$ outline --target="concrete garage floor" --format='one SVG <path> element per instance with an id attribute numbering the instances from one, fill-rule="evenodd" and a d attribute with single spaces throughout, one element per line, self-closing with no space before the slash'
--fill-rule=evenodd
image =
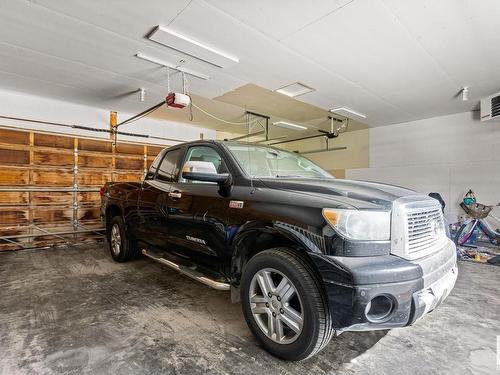
<path id="1" fill-rule="evenodd" d="M 460 274 L 456 288 L 444 305 L 416 325 L 405 329 L 364 333 L 345 333 L 334 339 L 324 351 L 308 361 L 296 363 L 283 362 L 271 356 L 257 346 L 244 321 L 239 304 L 230 304 L 229 293 L 212 290 L 147 259 L 121 264 L 112 261 L 104 244 L 87 244 L 82 246 L 0 253 L 0 374 L 103 373 L 119 374 L 202 373 L 324 374 L 329 373 L 346 374 L 359 373 L 374 374 L 407 373 L 492 374 L 500 370 L 496 365 L 496 335 L 500 335 L 500 267 L 460 262 Z"/>

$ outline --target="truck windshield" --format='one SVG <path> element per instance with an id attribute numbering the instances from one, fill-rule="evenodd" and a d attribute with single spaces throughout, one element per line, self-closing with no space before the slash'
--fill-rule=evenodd
<path id="1" fill-rule="evenodd" d="M 297 154 L 269 147 L 253 145 L 237 144 L 226 144 L 231 152 L 248 175 L 252 177 L 281 178 L 291 177 L 312 178 L 334 178 L 334 177 L 309 160 Z"/>

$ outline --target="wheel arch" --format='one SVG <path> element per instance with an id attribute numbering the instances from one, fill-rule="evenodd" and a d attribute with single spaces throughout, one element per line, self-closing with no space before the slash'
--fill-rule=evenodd
<path id="1" fill-rule="evenodd" d="M 277 222 L 272 223 L 247 223 L 241 227 L 235 236 L 232 242 L 233 246 L 233 250 L 230 273 L 231 277 L 231 298 L 233 302 L 237 302 L 240 298 L 239 291 L 240 281 L 246 265 L 251 258 L 262 251 L 273 248 L 286 247 L 300 255 L 307 261 L 313 272 L 319 272 L 315 263 L 310 256 L 314 253 L 324 254 L 324 248 L 316 244 L 310 239 L 311 234 L 298 227 L 283 223 Z M 321 277 L 317 278 L 321 282 Z"/>
<path id="2" fill-rule="evenodd" d="M 108 228 L 111 221 L 113 217 L 121 215 L 123 215 L 123 212 L 121 208 L 118 204 L 113 203 L 113 204 L 108 205 L 106 208 L 105 215 L 106 225 L 106 229 Z"/>

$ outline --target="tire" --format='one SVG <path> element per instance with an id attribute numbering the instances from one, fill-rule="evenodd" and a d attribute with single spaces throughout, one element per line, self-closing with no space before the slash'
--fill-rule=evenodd
<path id="1" fill-rule="evenodd" d="M 118 262 L 125 262 L 130 260 L 134 258 L 138 255 L 138 250 L 135 242 L 128 238 L 126 233 L 124 219 L 120 216 L 116 216 L 112 218 L 107 232 L 107 236 L 109 247 L 110 252 L 113 259 Z"/>
<path id="2" fill-rule="evenodd" d="M 330 341 L 334 331 L 326 298 L 320 283 L 307 261 L 300 255 L 287 248 L 273 248 L 259 253 L 250 259 L 245 268 L 241 283 L 241 297 L 243 313 L 250 329 L 261 345 L 270 353 L 284 360 L 298 361 L 309 358 L 324 348 Z M 271 297 L 262 289 L 261 284 L 266 288 L 271 291 Z M 290 289 L 285 286 L 288 282 Z M 270 322 L 275 325 L 270 327 Z"/>
<path id="3" fill-rule="evenodd" d="M 471 236 L 473 231 L 471 229 L 474 224 L 475 220 L 473 220 L 468 223 L 462 225 L 459 229 L 455 236 L 454 243 L 455 241 L 455 245 L 460 246 L 464 245 L 468 241 Z"/>

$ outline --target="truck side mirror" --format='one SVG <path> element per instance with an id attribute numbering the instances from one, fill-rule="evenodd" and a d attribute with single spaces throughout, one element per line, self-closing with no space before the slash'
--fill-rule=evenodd
<path id="1" fill-rule="evenodd" d="M 216 183 L 220 185 L 227 185 L 230 181 L 230 174 L 226 173 L 221 174 L 217 173 L 215 166 L 212 162 L 204 161 L 187 161 L 182 170 L 182 177 L 188 180 L 208 182 L 212 182 Z"/>

